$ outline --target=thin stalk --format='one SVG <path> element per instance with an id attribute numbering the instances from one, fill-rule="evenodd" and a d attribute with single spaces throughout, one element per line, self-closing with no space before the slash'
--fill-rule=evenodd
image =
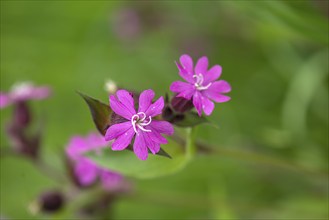
<path id="1" fill-rule="evenodd" d="M 222 148 L 216 147 L 212 145 L 207 144 L 201 141 L 196 141 L 195 143 L 197 150 L 197 154 L 215 154 L 221 156 L 247 161 L 251 162 L 264 164 L 296 172 L 303 173 L 303 174 L 316 176 L 322 178 L 328 179 L 328 172 L 316 171 L 302 165 L 297 164 L 286 161 L 283 159 L 278 158 L 251 151 L 246 151 Z M 177 143 L 183 147 L 186 146 L 186 142 L 181 135 L 174 134 L 171 138 L 173 140 Z"/>

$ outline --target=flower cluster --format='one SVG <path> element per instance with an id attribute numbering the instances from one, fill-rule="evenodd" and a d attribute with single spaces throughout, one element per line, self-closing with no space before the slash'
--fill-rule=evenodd
<path id="1" fill-rule="evenodd" d="M 179 74 L 186 82 L 176 81 L 171 84 L 170 89 L 174 94 L 170 100 L 167 95 L 165 100 L 161 95 L 156 101 L 154 91 L 149 89 L 139 93 L 133 93 L 123 89 L 119 89 L 111 80 L 106 83 L 106 89 L 109 94 L 109 105 L 87 96 L 81 94 L 89 106 L 98 131 L 102 134 L 92 133 L 86 136 L 74 136 L 70 139 L 66 149 L 67 166 L 71 179 L 81 189 L 98 183 L 103 189 L 102 196 L 81 210 L 85 213 L 91 213 L 106 210 L 119 194 L 130 191 L 130 185 L 121 174 L 100 166 L 86 155 L 89 151 L 100 155 L 105 147 L 111 146 L 112 150 L 117 151 L 128 149 L 132 150 L 140 160 L 146 160 L 149 153 L 170 156 L 161 148 L 161 144 L 167 144 L 168 142 L 164 135 L 169 136 L 175 134 L 173 125 L 189 127 L 194 126 L 204 120 L 204 115 L 210 115 L 213 111 L 215 106 L 213 102 L 227 102 L 231 98 L 225 95 L 232 90 L 229 83 L 223 80 L 218 80 L 222 71 L 221 66 L 215 65 L 208 70 L 208 57 L 201 57 L 194 66 L 192 58 L 187 55 L 182 55 L 177 65 Z M 31 83 L 27 82 L 14 85 L 10 92 L 0 92 L 0 109 L 13 105 L 13 116 L 6 128 L 7 134 L 12 144 L 13 152 L 27 157 L 35 162 L 36 166 L 43 166 L 49 176 L 53 175 L 54 179 L 62 181 L 61 175 L 54 175 L 56 170 L 50 168 L 43 162 L 40 151 L 42 132 L 33 133 L 27 130 L 31 123 L 31 111 L 28 104 L 29 100 L 43 100 L 52 94 L 50 88 L 45 86 L 37 87 Z M 39 208 L 45 212 L 51 213 L 60 210 L 68 200 L 66 193 L 56 190 L 43 193 L 38 201 Z"/>
<path id="2" fill-rule="evenodd" d="M 110 95 L 110 106 L 114 113 L 122 118 L 117 123 L 113 123 L 107 130 L 105 136 L 106 141 L 115 140 L 112 144 L 112 150 L 124 150 L 133 142 L 133 150 L 139 159 L 144 160 L 148 159 L 148 150 L 154 154 L 158 153 L 160 149 L 160 144 L 166 144 L 167 140 L 160 134 L 172 135 L 174 132 L 173 126 L 167 121 L 176 122 L 173 120 L 169 120 L 167 116 L 168 112 L 173 110 L 164 107 L 164 101 L 162 97 L 153 103 L 151 102 L 155 96 L 154 92 L 150 89 L 142 92 L 139 97 L 139 108 L 135 108 L 136 104 L 134 100 L 133 94 L 125 90 L 118 90 L 115 95 Z M 188 55 L 182 55 L 180 58 L 180 63 L 176 63 L 179 71 L 179 75 L 188 82 L 175 81 L 171 85 L 169 89 L 177 95 L 171 101 L 174 110 L 180 113 L 180 120 L 184 118 L 183 113 L 195 107 L 199 116 L 202 117 L 202 110 L 206 115 L 210 115 L 214 109 L 214 103 L 211 101 L 220 102 L 230 101 L 230 97 L 222 94 L 230 92 L 231 88 L 229 83 L 223 80 L 215 81 L 220 77 L 222 69 L 218 64 L 208 70 L 208 57 L 201 57 L 194 68 L 192 58 Z M 154 120 L 157 115 L 162 115 L 164 119 L 168 119 L 168 121 Z"/>

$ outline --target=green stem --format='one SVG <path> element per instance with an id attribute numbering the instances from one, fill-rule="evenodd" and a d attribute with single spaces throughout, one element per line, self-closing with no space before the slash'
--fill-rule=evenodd
<path id="1" fill-rule="evenodd" d="M 194 144 L 196 152 L 200 154 L 214 154 L 218 155 L 232 158 L 251 162 L 264 164 L 288 170 L 318 177 L 328 179 L 328 172 L 316 171 L 302 165 L 295 164 L 284 160 L 279 158 L 276 158 L 259 153 L 250 151 L 246 151 L 221 148 L 211 145 L 205 143 L 197 140 L 196 141 L 192 140 L 187 140 L 195 142 Z M 182 146 L 185 146 L 186 141 L 179 135 L 175 134 L 172 138 L 175 142 Z M 192 134 L 191 137 L 196 136 Z M 191 130 L 190 132 L 196 132 Z M 189 144 L 187 142 L 187 147 Z"/>
<path id="2" fill-rule="evenodd" d="M 195 145 L 195 140 L 196 134 L 195 136 L 196 130 L 197 128 L 195 127 L 193 128 L 188 128 L 186 129 L 187 137 L 188 137 L 186 143 L 186 154 L 188 158 L 188 159 L 192 159 L 196 153 L 197 152 L 196 143 Z"/>

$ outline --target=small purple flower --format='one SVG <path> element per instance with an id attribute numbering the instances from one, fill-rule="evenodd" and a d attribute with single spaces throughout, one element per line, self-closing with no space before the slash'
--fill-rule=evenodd
<path id="1" fill-rule="evenodd" d="M 146 160 L 148 156 L 148 149 L 154 154 L 158 153 L 160 149 L 160 144 L 165 144 L 169 142 L 160 134 L 172 135 L 174 131 L 173 127 L 168 121 L 157 121 L 152 118 L 160 114 L 161 114 L 164 107 L 164 100 L 162 96 L 152 104 L 152 100 L 156 94 L 150 89 L 142 92 L 139 97 L 139 107 L 137 112 L 134 106 L 134 100 L 131 94 L 125 90 L 117 90 L 116 96 L 112 95 L 110 97 L 110 106 L 115 113 L 123 117 L 125 121 L 121 123 L 115 124 L 109 127 L 105 136 L 105 140 L 108 141 L 115 139 L 112 145 L 112 150 L 116 150 L 118 151 L 123 150 L 128 147 L 134 137 L 135 137 L 133 147 L 134 152 L 140 160 Z"/>
<path id="2" fill-rule="evenodd" d="M 50 88 L 45 86 L 39 87 L 34 86 L 32 83 L 28 82 L 21 82 L 23 83 L 16 84 L 14 85 L 9 93 L 6 93 L 0 92 L 0 108 L 3 108 L 11 104 L 12 104 L 29 100 L 39 100 L 47 98 L 50 94 L 51 93 Z"/>
<path id="3" fill-rule="evenodd" d="M 95 133 L 91 133 L 86 137 L 76 136 L 72 137 L 70 141 L 66 150 L 66 153 L 70 159 L 74 161 L 74 173 L 79 182 L 83 186 L 89 186 L 96 182 L 99 178 L 102 184 L 104 189 L 110 190 L 115 188 L 119 186 L 124 178 L 119 174 L 114 172 L 97 166 L 94 162 L 83 156 L 83 154 L 87 152 L 94 151 L 101 153 L 101 149 L 107 146 L 108 144 L 101 135 Z"/>
<path id="4" fill-rule="evenodd" d="M 229 83 L 223 80 L 214 81 L 220 77 L 222 69 L 221 66 L 217 65 L 213 66 L 209 71 L 208 68 L 208 58 L 204 56 L 199 59 L 194 69 L 193 67 L 193 61 L 190 56 L 185 54 L 180 57 L 180 64 L 176 62 L 177 68 L 178 66 L 180 76 L 188 82 L 175 81 L 171 84 L 170 89 L 173 92 L 178 93 L 177 97 L 182 97 L 188 100 L 193 99 L 193 103 L 200 117 L 202 113 L 202 108 L 206 115 L 210 115 L 214 108 L 214 103 L 210 100 L 220 103 L 229 101 L 230 97 L 224 95 L 221 93 L 227 93 L 231 91 L 231 87 Z"/>

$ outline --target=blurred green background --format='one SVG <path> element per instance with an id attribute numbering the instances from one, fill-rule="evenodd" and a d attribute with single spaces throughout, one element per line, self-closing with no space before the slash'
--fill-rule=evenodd
<path id="1" fill-rule="evenodd" d="M 70 136 L 77 134 L 86 134 L 94 129 L 87 107 L 74 91 L 78 90 L 107 102 L 107 95 L 103 88 L 105 80 L 112 79 L 123 87 L 138 90 L 153 88 L 159 96 L 168 93 L 170 82 L 180 79 L 174 62 L 183 53 L 189 53 L 195 60 L 205 54 L 210 60 L 210 65 L 219 64 L 224 68 L 221 78 L 232 84 L 231 102 L 216 105 L 216 109 L 210 119 L 219 125 L 219 129 L 203 124 L 199 130 L 199 137 L 218 149 L 218 154 L 209 156 L 203 155 L 197 157 L 181 172 L 168 176 L 150 180 L 135 180 L 135 193 L 119 200 L 112 209 L 114 218 L 185 219 L 245 219 L 249 218 L 270 219 L 328 219 L 328 1 L 126 1 L 5 1 L 1 0 L 1 91 L 8 91 L 11 85 L 19 81 L 32 81 L 39 85 L 50 85 L 53 89 L 53 98 L 40 102 L 33 102 L 33 108 L 44 126 L 43 154 L 53 166 L 62 169 L 61 156 Z M 29 161 L 15 157 L 1 157 L 0 215 L 11 219 L 20 218 L 35 218 L 28 210 L 29 204 L 44 190 L 60 186 L 35 169 Z M 8 147 L 8 140 L 4 133 L 4 127 L 12 109 L 1 110 L 1 147 Z M 69 218 L 72 214 L 66 212 L 56 217 Z"/>

